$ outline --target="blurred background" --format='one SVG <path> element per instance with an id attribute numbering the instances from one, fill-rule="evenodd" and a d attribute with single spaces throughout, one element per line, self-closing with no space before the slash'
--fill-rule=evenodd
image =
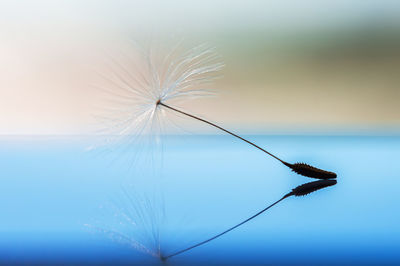
<path id="1" fill-rule="evenodd" d="M 217 97 L 182 102 L 180 107 L 237 132 L 288 162 L 303 162 L 338 173 L 338 184 L 302 198 L 289 198 L 255 220 L 217 240 L 171 260 L 175 264 L 300 264 L 400 264 L 399 172 L 400 138 L 400 1 L 379 0 L 227 1 L 218 0 L 184 1 L 60 0 L 0 0 L 0 264 L 125 264 L 161 263 L 159 259 L 141 253 L 134 247 L 136 242 L 147 245 L 153 252 L 160 248 L 168 254 L 210 237 L 252 215 L 283 196 L 296 186 L 313 180 L 295 174 L 278 162 L 241 141 L 196 121 L 180 120 L 192 134 L 166 135 L 160 148 L 156 142 L 138 144 L 128 138 L 113 146 L 90 149 L 98 144 L 92 135 L 96 106 L 102 103 L 92 85 L 99 71 L 106 75 L 110 51 L 116 51 L 131 41 L 170 47 L 171 43 L 182 41 L 188 48 L 204 43 L 216 48 L 224 63 L 223 76 L 213 84 Z M 143 206 L 146 219 L 132 215 L 138 206 Z M 161 197 L 144 206 L 139 197 Z M 136 200 L 124 204 L 123 188 Z M 127 236 L 123 241 L 106 230 L 117 230 Z M 153 241 L 159 232 L 161 241 Z"/>
<path id="2" fill-rule="evenodd" d="M 90 87 L 90 71 L 82 65 L 95 65 L 104 54 L 104 46 L 112 47 L 122 40 L 151 40 L 162 43 L 164 39 L 183 41 L 190 45 L 205 43 L 216 47 L 226 65 L 222 77 L 213 85 L 220 93 L 219 97 L 188 103 L 188 110 L 242 132 L 290 134 L 297 133 L 372 134 L 398 134 L 400 126 L 400 72 L 400 3 L 396 1 L 316 1 L 177 1 L 42 1 L 0 1 L 0 89 L 0 134 L 85 134 L 91 131 L 86 126 L 92 122 L 94 92 Z"/>

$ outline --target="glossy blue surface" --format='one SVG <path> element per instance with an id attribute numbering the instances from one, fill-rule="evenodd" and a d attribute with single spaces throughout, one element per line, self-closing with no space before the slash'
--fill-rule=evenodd
<path id="1" fill-rule="evenodd" d="M 95 141 L 89 137 L 2 137 L 0 144 L 1 189 L 0 198 L 0 263 L 116 263 L 161 264 L 161 261 L 132 247 L 134 241 L 156 252 L 152 247 L 154 236 L 160 239 L 161 252 L 166 255 L 208 238 L 242 221 L 280 198 L 296 186 L 312 180 L 295 174 L 277 161 L 244 143 L 229 136 L 169 136 L 162 140 L 162 157 L 157 149 L 139 151 L 134 144 L 125 150 L 118 149 L 110 151 L 101 148 L 89 152 L 85 149 Z M 251 140 L 289 162 L 305 162 L 324 169 L 338 172 L 338 184 L 301 198 L 290 197 L 255 219 L 214 241 L 168 260 L 166 264 L 200 264 L 217 263 L 240 264 L 293 263 L 298 264 L 321 263 L 400 263 L 400 220 L 399 207 L 400 137 L 333 136 L 246 136 Z M 129 239 L 123 240 L 108 232 L 112 230 L 124 234 Z M 140 218 L 133 210 L 144 207 Z M 131 202 L 123 191 L 131 197 Z"/>

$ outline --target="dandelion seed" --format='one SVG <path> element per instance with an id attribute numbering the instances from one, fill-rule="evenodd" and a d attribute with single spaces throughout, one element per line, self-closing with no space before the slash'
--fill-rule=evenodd
<path id="1" fill-rule="evenodd" d="M 214 123 L 176 108 L 172 105 L 176 101 L 209 95 L 211 91 L 205 90 L 205 85 L 209 83 L 216 77 L 223 66 L 214 50 L 204 45 L 200 45 L 181 54 L 177 53 L 179 49 L 175 48 L 161 60 L 156 60 L 150 52 L 141 54 L 145 62 L 145 68 L 136 73 L 132 70 L 119 64 L 121 71 L 115 75 L 118 80 L 113 82 L 125 93 L 122 97 L 121 101 L 125 107 L 119 106 L 115 118 L 107 128 L 115 131 L 118 136 L 139 136 L 148 133 L 159 135 L 160 131 L 158 125 L 165 123 L 166 115 L 164 109 L 183 115 L 210 125 L 243 141 L 262 151 L 293 170 L 296 174 L 319 179 L 329 179 L 336 178 L 336 173 L 324 170 L 302 163 L 290 164 L 252 142 Z"/>

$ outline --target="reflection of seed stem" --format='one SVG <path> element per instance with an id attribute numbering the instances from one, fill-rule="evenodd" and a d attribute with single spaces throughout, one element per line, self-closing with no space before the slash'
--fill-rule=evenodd
<path id="1" fill-rule="evenodd" d="M 261 214 L 281 201 L 287 197 L 289 196 L 285 195 L 284 197 L 265 208 L 249 218 L 238 224 L 213 237 L 194 245 L 172 254 L 161 258 L 163 259 L 161 260 L 165 260 L 169 258 L 180 254 L 185 252 L 202 245 L 211 241 L 231 231 L 249 221 L 253 219 Z"/>
<path id="2" fill-rule="evenodd" d="M 252 142 L 234 133 L 215 124 L 211 122 L 193 115 L 177 109 L 165 104 L 158 100 L 156 104 L 162 106 L 179 113 L 195 119 L 208 124 L 225 132 L 251 145 L 269 155 L 278 160 L 286 166 L 290 168 L 295 172 L 301 175 L 321 179 L 325 179 L 336 178 L 336 174 L 332 172 L 323 170 L 303 163 L 299 163 L 291 164 L 284 161 Z"/>
<path id="3" fill-rule="evenodd" d="M 167 260 L 167 259 L 185 252 L 202 245 L 211 241 L 225 234 L 246 223 L 255 218 L 266 211 L 286 198 L 292 196 L 304 196 L 311 193 L 329 186 L 334 186 L 337 182 L 336 180 L 320 180 L 318 181 L 310 182 L 299 186 L 295 188 L 290 192 L 283 196 L 282 198 L 265 208 L 249 218 L 230 228 L 206 240 L 184 249 L 167 256 L 161 257 L 162 260 Z"/>

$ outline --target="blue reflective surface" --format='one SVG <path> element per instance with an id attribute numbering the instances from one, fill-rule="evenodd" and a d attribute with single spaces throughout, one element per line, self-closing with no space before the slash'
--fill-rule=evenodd
<path id="1" fill-rule="evenodd" d="M 208 238 L 242 221 L 280 198 L 296 186 L 313 180 L 295 174 L 277 161 L 244 143 L 229 136 L 172 136 L 163 138 L 162 157 L 155 148 L 149 151 L 137 150 L 135 145 L 124 151 L 84 150 L 94 140 L 89 137 L 3 137 L 0 141 L 1 192 L 0 197 L 0 263 L 116 263 L 159 264 L 160 260 L 138 250 L 132 243 L 143 245 L 150 251 L 158 252 L 156 245 L 166 255 Z M 286 199 L 257 218 L 214 241 L 168 260 L 167 264 L 203 264 L 216 263 L 239 264 L 294 263 L 298 264 L 325 263 L 400 263 L 400 249 L 399 179 L 400 137 L 312 136 L 246 136 L 251 140 L 289 162 L 305 162 L 320 168 L 337 172 L 338 184 L 304 197 Z M 124 234 L 129 240 L 116 237 L 111 231 Z M 141 217 L 134 214 L 139 205 L 143 207 Z"/>

